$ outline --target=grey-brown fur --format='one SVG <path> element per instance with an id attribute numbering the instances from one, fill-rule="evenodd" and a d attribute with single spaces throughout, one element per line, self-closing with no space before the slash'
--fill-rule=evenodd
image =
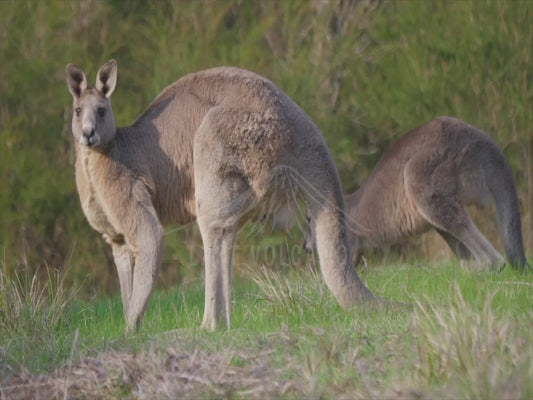
<path id="1" fill-rule="evenodd" d="M 375 298 L 360 280 L 354 267 L 348 245 L 340 180 L 326 143 L 316 125 L 286 94 L 270 81 L 251 72 L 231 67 L 222 67 L 187 75 L 165 89 L 130 127 L 116 129 L 110 99 L 116 84 L 117 64 L 112 59 L 99 70 L 95 88 L 88 87 L 86 75 L 81 68 L 70 64 L 66 68 L 67 83 L 74 99 L 73 132 L 76 142 L 76 181 L 83 210 L 91 226 L 102 234 L 111 245 L 119 277 L 126 321 L 129 329 L 138 328 L 152 291 L 163 254 L 165 225 L 169 223 L 186 223 L 197 218 L 204 245 L 206 285 L 203 327 L 214 330 L 220 320 L 230 327 L 232 292 L 231 286 L 233 249 L 238 226 L 247 219 L 252 209 L 262 207 L 267 210 L 287 209 L 297 196 L 303 197 L 316 221 L 318 249 L 322 271 L 326 282 L 342 306 L 349 307 L 362 298 Z"/>
<path id="2" fill-rule="evenodd" d="M 521 268 L 527 266 L 523 245 L 519 204 L 511 166 L 494 140 L 482 131 L 458 119 L 449 117 L 440 117 L 411 131 L 395 142 L 383 156 L 372 173 L 355 193 L 345 196 L 350 239 L 356 261 L 365 249 L 380 247 L 395 243 L 433 228 L 445 239 L 457 256 L 463 259 L 469 259 L 473 256 L 477 263 L 500 268 L 506 261 L 477 228 L 467 210 L 467 206 L 474 205 L 484 208 L 494 197 L 499 229 L 509 261 L 514 267 Z M 307 250 L 312 250 L 312 232 L 307 234 L 305 246 Z"/>

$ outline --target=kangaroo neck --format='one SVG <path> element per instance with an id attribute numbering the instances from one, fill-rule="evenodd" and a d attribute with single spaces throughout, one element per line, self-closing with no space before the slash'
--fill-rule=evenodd
<path id="1" fill-rule="evenodd" d="M 76 167 L 81 169 L 88 182 L 92 186 L 94 186 L 96 182 L 108 176 L 110 172 L 116 169 L 119 156 L 116 145 L 113 140 L 112 142 L 97 148 L 90 148 L 76 143 L 75 149 L 76 155 Z"/>

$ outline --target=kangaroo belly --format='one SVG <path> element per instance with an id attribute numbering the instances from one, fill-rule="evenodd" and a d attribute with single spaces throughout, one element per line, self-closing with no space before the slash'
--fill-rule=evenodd
<path id="1" fill-rule="evenodd" d="M 411 237 L 422 233 L 428 230 L 431 226 L 417 213 L 404 212 L 398 218 L 383 222 L 378 230 L 375 231 L 371 236 L 371 241 L 375 247 L 394 244 L 401 242 Z"/>
<path id="2" fill-rule="evenodd" d="M 196 216 L 196 211 L 193 187 L 190 178 L 186 185 L 181 182 L 176 180 L 158 184 L 156 192 L 152 199 L 155 208 L 162 225 L 175 224 L 185 224 L 194 220 Z"/>
<path id="3" fill-rule="evenodd" d="M 112 239 L 121 236 L 120 234 L 110 222 L 103 209 L 94 195 L 91 195 L 86 198 L 81 200 L 82 209 L 91 227 L 97 231 L 102 234 L 107 238 Z"/>
<path id="4" fill-rule="evenodd" d="M 394 196 L 390 196 L 374 197 L 372 204 L 360 204 L 357 214 L 361 217 L 357 219 L 357 224 L 351 223 L 350 228 L 356 231 L 363 240 L 364 247 L 373 248 L 394 244 L 405 240 L 409 237 L 425 232 L 430 228 L 429 224 L 418 211 L 415 205 L 404 195 L 395 190 Z M 362 210 L 366 208 L 366 212 Z"/>

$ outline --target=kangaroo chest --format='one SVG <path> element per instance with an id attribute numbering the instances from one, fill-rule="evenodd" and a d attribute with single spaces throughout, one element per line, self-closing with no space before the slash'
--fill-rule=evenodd
<path id="1" fill-rule="evenodd" d="M 94 175 L 91 169 L 91 165 L 90 160 L 86 159 L 78 160 L 76 167 L 76 182 L 79 194 L 82 209 L 91 227 L 103 235 L 106 240 L 112 240 L 122 236 L 117 228 L 111 222 L 107 214 L 103 205 L 103 197 L 105 194 L 95 182 Z"/>

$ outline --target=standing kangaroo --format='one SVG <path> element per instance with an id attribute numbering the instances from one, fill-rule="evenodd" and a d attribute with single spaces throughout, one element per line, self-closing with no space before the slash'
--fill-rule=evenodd
<path id="1" fill-rule="evenodd" d="M 238 227 L 249 218 L 251 209 L 259 207 L 271 210 L 273 201 L 282 209 L 292 204 L 297 195 L 304 199 L 316 223 L 316 232 L 321 269 L 326 283 L 342 307 L 350 307 L 360 300 L 376 298 L 360 279 L 354 267 L 349 249 L 340 179 L 325 141 L 318 128 L 303 110 L 272 82 L 252 72 L 232 67 L 220 67 L 188 75 L 166 88 L 130 127 L 116 129 L 110 98 L 117 83 L 117 63 L 112 59 L 98 70 L 95 88 L 88 86 L 86 74 L 80 67 L 70 64 L 66 67 L 67 84 L 74 99 L 72 125 L 76 154 L 75 175 L 82 208 L 91 226 L 100 233 L 111 246 L 118 273 L 126 322 L 129 330 L 137 330 L 154 287 L 163 255 L 164 243 L 164 225 L 170 223 L 184 224 L 197 218 L 204 246 L 205 268 L 205 306 L 202 327 L 213 331 L 219 322 L 231 325 L 233 251 Z"/>
<path id="2" fill-rule="evenodd" d="M 350 232 L 350 241 L 356 263 L 364 250 L 398 242 L 410 236 L 435 228 L 461 260 L 474 257 L 477 263 L 499 269 L 506 261 L 477 228 L 467 210 L 468 204 L 484 208 L 490 203 L 491 194 L 495 201 L 499 229 L 509 261 L 515 268 L 525 268 L 527 264 L 523 246 L 519 203 L 511 167 L 501 150 L 492 138 L 478 129 L 460 120 L 449 117 L 440 117 L 411 131 L 394 143 L 381 159 L 374 170 L 357 191 L 345 197 L 348 225 Z M 314 249 L 314 225 L 311 217 L 304 247 L 308 252 Z"/>

